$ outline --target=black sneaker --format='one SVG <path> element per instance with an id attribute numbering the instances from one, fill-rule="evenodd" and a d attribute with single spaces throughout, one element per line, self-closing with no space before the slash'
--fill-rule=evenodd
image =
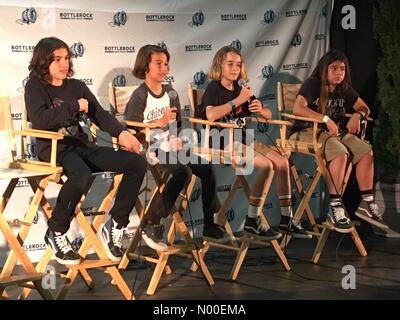
<path id="1" fill-rule="evenodd" d="M 124 234 L 126 228 L 122 227 L 123 228 L 117 228 L 118 223 L 111 218 L 102 226 L 101 231 L 101 235 L 100 239 L 101 239 L 106 250 L 108 257 L 113 261 L 120 261 L 122 258 L 124 253 L 122 247 L 122 242 Z"/>
<path id="2" fill-rule="evenodd" d="M 282 235 L 282 234 L 276 231 L 271 228 L 268 228 L 264 225 L 263 225 L 260 217 L 255 218 L 251 218 L 247 216 L 246 217 L 246 218 L 244 226 L 244 232 L 251 236 L 255 236 L 263 240 L 272 240 L 279 239 Z"/>
<path id="3" fill-rule="evenodd" d="M 297 221 L 292 220 L 288 223 L 290 224 L 285 224 L 281 223 L 280 225 L 280 229 L 284 232 L 290 234 L 292 237 L 302 239 L 311 239 L 312 235 L 305 230 L 301 225 L 301 223 Z"/>
<path id="4" fill-rule="evenodd" d="M 44 239 L 46 243 L 53 251 L 57 261 L 61 264 L 66 265 L 75 265 L 80 263 L 80 257 L 78 253 L 74 252 L 68 239 L 66 233 L 54 232 L 49 229 L 47 229 Z"/>
<path id="5" fill-rule="evenodd" d="M 203 227 L 203 239 L 209 241 L 221 243 L 225 243 L 235 239 L 227 234 L 223 226 L 215 224 L 211 224 Z"/>
<path id="6" fill-rule="evenodd" d="M 332 211 L 328 212 L 327 219 L 327 221 L 334 225 L 336 231 L 346 233 L 353 227 L 349 218 L 346 216 L 345 211 L 343 207 L 339 205 L 340 206 L 331 206 L 331 210 Z"/>
<path id="7" fill-rule="evenodd" d="M 146 244 L 151 248 L 157 251 L 162 252 L 169 250 L 167 244 L 163 242 L 163 239 L 164 227 L 162 224 L 158 225 L 154 225 L 148 224 L 144 222 L 143 224 L 142 222 L 142 237 Z"/>
<path id="8" fill-rule="evenodd" d="M 381 228 L 388 228 L 388 227 L 383 220 L 383 213 L 379 212 L 379 208 L 376 203 L 372 202 L 368 202 L 362 199 L 355 213 L 358 217 L 364 220 Z"/>

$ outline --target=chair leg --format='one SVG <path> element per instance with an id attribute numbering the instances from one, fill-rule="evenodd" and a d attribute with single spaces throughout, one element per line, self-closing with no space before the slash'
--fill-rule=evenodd
<path id="1" fill-rule="evenodd" d="M 167 263 L 168 257 L 170 255 L 161 253 L 159 259 L 157 263 L 151 279 L 147 290 L 147 295 L 153 295 L 157 287 L 163 271 Z"/>
<path id="2" fill-rule="evenodd" d="M 313 255 L 312 258 L 312 262 L 316 264 L 319 260 L 323 249 L 327 240 L 330 231 L 328 228 L 324 227 L 323 228 L 322 232 L 318 240 L 318 242 Z"/>
<path id="3" fill-rule="evenodd" d="M 286 270 L 286 271 L 290 271 L 291 269 L 288 263 L 287 259 L 282 250 L 277 240 L 271 240 L 271 245 L 276 253 L 279 259 Z"/>
<path id="4" fill-rule="evenodd" d="M 365 256 L 367 256 L 367 252 L 363 244 L 363 243 L 360 238 L 358 233 L 354 227 L 353 231 L 351 233 L 352 238 L 355 245 L 360 255 L 364 257 Z"/>
<path id="5" fill-rule="evenodd" d="M 236 258 L 234 264 L 232 268 L 230 277 L 232 280 L 236 280 L 240 270 L 243 262 L 247 254 L 250 243 L 248 239 L 244 239 L 242 242 L 242 243 L 236 256 Z"/>

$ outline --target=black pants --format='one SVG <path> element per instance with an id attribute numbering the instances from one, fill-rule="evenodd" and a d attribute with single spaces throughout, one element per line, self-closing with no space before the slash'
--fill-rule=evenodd
<path id="1" fill-rule="evenodd" d="M 210 164 L 192 164 L 190 163 L 186 165 L 178 163 L 176 164 L 169 164 L 163 165 L 164 169 L 171 174 L 171 176 L 166 185 L 162 194 L 157 196 L 152 204 L 150 211 L 147 218 L 151 224 L 159 224 L 162 217 L 166 217 L 172 213 L 172 209 L 179 194 L 183 189 L 186 193 L 186 188 L 190 182 L 193 174 L 201 179 L 202 202 L 204 217 L 204 225 L 207 226 L 214 223 L 213 216 L 221 207 L 216 192 L 216 180 L 215 175 Z M 187 196 L 190 197 L 189 193 Z"/>
<path id="2" fill-rule="evenodd" d="M 64 151 L 59 160 L 60 165 L 63 167 L 63 173 L 67 176 L 67 180 L 60 190 L 52 216 L 48 223 L 50 230 L 64 233 L 68 231 L 75 208 L 82 196 L 87 190 L 92 172 L 111 171 L 124 174 L 116 194 L 114 205 L 110 211 L 110 215 L 118 223 L 118 227 L 126 226 L 129 222 L 129 215 L 137 199 L 140 188 L 146 171 L 147 163 L 140 155 L 120 150 L 115 151 L 112 147 L 99 147 L 95 146 L 90 148 L 84 147 L 71 147 Z"/>

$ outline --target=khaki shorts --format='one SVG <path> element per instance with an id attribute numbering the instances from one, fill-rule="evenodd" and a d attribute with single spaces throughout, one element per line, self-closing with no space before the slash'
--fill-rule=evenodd
<path id="1" fill-rule="evenodd" d="M 256 156 L 258 152 L 258 154 L 260 154 L 265 157 L 268 153 L 273 152 L 273 148 L 272 147 L 262 143 L 256 140 L 254 140 L 254 152 L 255 152 L 254 156 Z"/>
<path id="2" fill-rule="evenodd" d="M 352 134 L 348 133 L 342 137 L 334 137 L 330 138 L 327 132 L 318 129 L 317 134 L 318 138 L 318 142 L 323 144 L 324 152 L 323 154 L 325 159 L 329 162 L 335 158 L 341 155 L 345 154 L 349 157 L 353 164 L 357 163 L 363 156 L 372 150 L 371 145 L 363 140 Z M 288 139 L 293 140 L 308 142 L 312 142 L 312 128 L 308 128 L 292 134 Z"/>

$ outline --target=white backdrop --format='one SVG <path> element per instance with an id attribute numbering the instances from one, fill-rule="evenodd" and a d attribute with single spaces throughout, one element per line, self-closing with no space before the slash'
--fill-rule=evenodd
<path id="1" fill-rule="evenodd" d="M 53 1 L 0 1 L 0 95 L 11 95 L 14 124 L 17 128 L 20 124 L 23 89 L 28 73 L 27 67 L 35 44 L 43 37 L 56 36 L 68 43 L 75 55 L 74 62 L 76 77 L 87 84 L 105 108 L 109 109 L 107 85 L 112 81 L 117 85 L 130 85 L 139 83 L 130 73 L 139 48 L 148 43 L 165 45 L 171 54 L 169 80 L 177 91 L 183 108 L 187 111 L 186 84 L 190 82 L 204 86 L 212 58 L 217 50 L 224 45 L 232 45 L 241 50 L 245 60 L 252 87 L 256 95 L 276 113 L 276 81 L 301 82 L 308 76 L 318 60 L 327 50 L 332 1 L 306 0 L 295 0 L 200 1 L 190 0 L 170 1 L 166 0 L 136 1 L 58 1 L 55 8 Z M 43 237 L 46 224 L 39 213 L 39 222 L 32 228 L 25 246 L 33 260 L 39 257 L 44 247 Z M 234 230 L 240 229 L 248 204 L 240 192 L 227 213 Z M 198 182 L 190 204 L 196 233 L 200 232 L 203 221 L 201 212 L 200 187 Z M 264 206 L 264 212 L 273 225 L 279 221 L 279 208 L 274 186 L 270 191 Z M 225 197 L 233 178 L 233 171 L 228 167 L 217 169 L 219 195 L 221 200 Z M 11 204 L 7 214 L 20 216 L 24 212 L 22 199 L 30 200 L 31 190 L 22 182 L 17 202 Z M 84 206 L 89 211 L 95 206 L 102 193 L 94 191 Z M 314 170 L 307 160 L 296 159 L 304 163 L 302 169 L 303 173 Z M 312 206 L 319 212 L 319 193 L 315 193 Z M 100 189 L 110 181 L 100 178 L 95 186 Z M 267 143 L 270 141 L 264 133 L 257 132 L 257 137 Z M 51 187 L 48 191 L 54 198 L 57 194 L 57 187 Z M 268 128 L 267 132 L 272 138 L 276 137 L 276 130 Z M 192 220 L 185 215 L 186 221 Z M 4 181 L 0 186 L 4 189 Z"/>

